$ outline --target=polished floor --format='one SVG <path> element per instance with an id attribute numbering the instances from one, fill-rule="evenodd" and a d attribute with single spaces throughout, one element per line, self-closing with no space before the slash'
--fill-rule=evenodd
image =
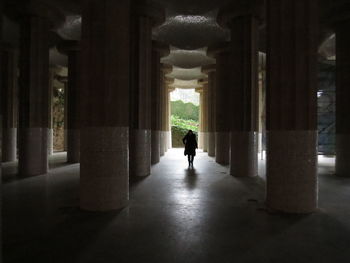
<path id="1" fill-rule="evenodd" d="M 319 212 L 305 216 L 280 215 L 267 213 L 264 208 L 264 181 L 260 178 L 233 178 L 228 173 L 228 168 L 217 164 L 204 153 L 199 153 L 194 164 L 195 169 L 187 169 L 187 163 L 180 149 L 172 149 L 162 158 L 161 163 L 152 167 L 152 175 L 142 180 L 131 182 L 130 205 L 122 211 L 103 213 L 89 213 L 78 210 L 79 165 L 68 165 L 64 163 L 65 154 L 55 154 L 50 163 L 51 169 L 48 175 L 24 178 L 16 176 L 16 164 L 5 164 L 3 178 L 3 251 L 5 263 L 19 262 L 23 263 L 56 262 L 64 263 L 73 262 L 95 263 L 148 262 L 202 262 L 238 262 L 274 262 L 278 263 L 325 262 L 345 263 L 350 261 L 350 179 L 338 178 L 333 175 L 334 158 L 321 158 L 319 171 L 320 175 Z M 263 162 L 259 171 L 263 173 Z"/>

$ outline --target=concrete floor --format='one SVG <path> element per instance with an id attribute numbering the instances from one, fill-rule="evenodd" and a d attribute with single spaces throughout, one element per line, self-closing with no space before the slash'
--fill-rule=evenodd
<path id="1" fill-rule="evenodd" d="M 4 262 L 62 263 L 75 262 L 93 263 L 104 262 L 212 262 L 274 262 L 278 263 L 325 262 L 350 262 L 350 180 L 333 176 L 334 158 L 320 158 L 320 175 L 319 212 L 306 216 L 274 215 L 266 213 L 264 209 L 264 181 L 259 178 L 236 179 L 228 175 L 228 168 L 217 164 L 204 153 L 199 153 L 195 161 L 195 170 L 187 170 L 187 162 L 180 149 L 169 151 L 159 164 L 152 167 L 152 175 L 131 185 L 129 208 L 117 212 L 99 213 L 82 212 L 78 208 L 79 165 L 66 165 L 64 162 L 65 154 L 56 154 L 50 164 L 51 168 L 49 175 L 26 178 L 16 177 L 16 164 L 5 164 L 3 180 L 3 216 Z M 259 170 L 263 171 L 263 162 Z"/>

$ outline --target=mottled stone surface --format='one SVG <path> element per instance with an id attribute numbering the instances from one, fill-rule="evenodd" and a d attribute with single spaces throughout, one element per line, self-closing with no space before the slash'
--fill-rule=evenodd
<path id="1" fill-rule="evenodd" d="M 19 174 L 25 176 L 30 176 L 35 175 L 46 174 L 48 170 L 47 147 L 47 142 L 48 128 L 23 128 L 20 135 L 20 144 L 21 150 L 19 153 Z"/>
<path id="2" fill-rule="evenodd" d="M 217 143 L 215 143 L 216 139 L 215 136 L 215 132 L 208 132 L 208 155 L 212 157 L 216 156 L 215 155 L 216 148 L 215 144 Z"/>
<path id="3" fill-rule="evenodd" d="M 52 155 L 54 151 L 53 143 L 54 139 L 54 134 L 53 129 L 50 129 L 49 127 L 48 132 L 48 155 Z"/>
<path id="4" fill-rule="evenodd" d="M 147 176 L 150 174 L 151 160 L 151 131 L 147 130 L 133 129 L 132 131 L 131 129 L 130 140 L 130 176 L 134 177 L 135 176 Z"/>
<path id="5" fill-rule="evenodd" d="M 350 177 L 350 134 L 336 134 L 336 174 L 337 176 Z"/>
<path id="6" fill-rule="evenodd" d="M 78 129 L 68 129 L 67 144 L 67 162 L 70 163 L 79 163 L 80 161 L 80 130 Z"/>
<path id="7" fill-rule="evenodd" d="M 164 131 L 160 131 L 160 156 L 164 156 L 165 152 L 165 142 Z"/>
<path id="8" fill-rule="evenodd" d="M 203 150 L 204 152 L 208 152 L 208 132 L 204 132 L 202 133 L 203 139 Z"/>
<path id="9" fill-rule="evenodd" d="M 2 152 L 2 161 L 5 162 L 11 162 L 16 161 L 17 157 L 17 128 L 5 128 L 3 129 Z"/>
<path id="10" fill-rule="evenodd" d="M 172 148 L 171 137 L 171 133 L 170 131 L 166 131 L 165 134 L 166 148 L 165 147 L 166 151 L 171 148 Z"/>
<path id="11" fill-rule="evenodd" d="M 151 144 L 152 142 L 151 149 L 151 164 L 154 164 L 159 163 L 160 159 L 160 131 L 156 130 L 152 130 L 151 133 Z"/>
<path id="12" fill-rule="evenodd" d="M 204 137 L 203 132 L 198 132 L 198 139 L 197 137 L 198 143 L 198 148 L 203 149 L 204 141 Z"/>
<path id="13" fill-rule="evenodd" d="M 317 207 L 318 190 L 317 175 L 317 153 L 316 149 L 317 137 L 317 131 L 267 131 L 267 176 L 266 180 L 267 186 L 266 191 L 266 204 L 270 209 L 290 213 L 307 213 L 315 211 Z"/>
<path id="14" fill-rule="evenodd" d="M 252 177 L 257 176 L 257 132 L 249 132 L 245 131 L 243 132 L 231 132 L 231 143 L 230 166 L 230 174 L 237 177 Z"/>
<path id="15" fill-rule="evenodd" d="M 129 151 L 128 147 L 129 131 L 129 127 L 87 127 L 81 130 L 81 155 L 80 178 L 80 207 L 85 210 L 96 211 L 104 211 L 123 208 L 127 205 L 129 197 L 128 174 L 129 176 Z"/>
<path id="16" fill-rule="evenodd" d="M 230 133 L 228 132 L 216 132 L 216 150 L 215 152 L 216 162 L 223 165 L 227 165 L 229 164 L 230 154 Z"/>

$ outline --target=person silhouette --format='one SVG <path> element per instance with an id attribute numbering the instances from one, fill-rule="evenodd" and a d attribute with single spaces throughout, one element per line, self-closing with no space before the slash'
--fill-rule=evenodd
<path id="1" fill-rule="evenodd" d="M 184 155 L 186 156 L 187 154 L 188 158 L 189 167 L 193 167 L 193 163 L 194 157 L 196 154 L 196 150 L 198 147 L 196 139 L 196 136 L 191 129 L 188 132 L 183 139 L 183 144 L 184 142 L 185 148 Z"/>

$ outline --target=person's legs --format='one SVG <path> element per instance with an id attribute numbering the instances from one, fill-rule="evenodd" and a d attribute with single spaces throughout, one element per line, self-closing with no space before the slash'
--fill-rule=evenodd
<path id="1" fill-rule="evenodd" d="M 188 161 L 190 167 L 191 164 L 191 155 L 188 154 Z"/>
<path id="2" fill-rule="evenodd" d="M 192 155 L 191 158 L 191 163 L 193 167 L 193 165 L 194 155 Z"/>

